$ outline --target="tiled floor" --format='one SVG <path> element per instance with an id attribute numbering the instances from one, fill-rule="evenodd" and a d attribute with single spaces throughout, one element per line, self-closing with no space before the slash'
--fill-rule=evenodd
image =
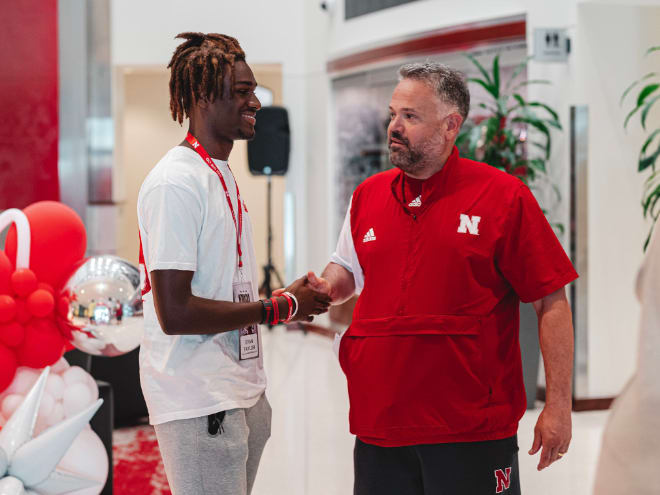
<path id="1" fill-rule="evenodd" d="M 265 360 L 269 379 L 268 396 L 273 408 L 273 422 L 272 435 L 263 456 L 253 495 L 350 495 L 352 491 L 352 453 L 354 438 L 348 432 L 348 403 L 344 376 L 332 351 L 331 341 L 324 337 L 312 334 L 305 335 L 277 328 L 271 332 L 264 332 Z M 521 479 L 524 495 L 590 495 L 599 449 L 601 433 L 607 416 L 606 412 L 575 413 L 573 417 L 573 441 L 569 452 L 564 459 L 540 473 L 536 471 L 537 458 L 527 454 L 532 442 L 534 424 L 541 410 L 533 410 L 526 413 L 519 428 Z"/>

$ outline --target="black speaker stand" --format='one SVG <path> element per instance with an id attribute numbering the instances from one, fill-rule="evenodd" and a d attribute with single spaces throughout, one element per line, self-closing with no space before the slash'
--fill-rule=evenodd
<path id="1" fill-rule="evenodd" d="M 265 294 L 265 298 L 270 298 L 272 295 L 271 277 L 274 275 L 280 287 L 284 287 L 284 284 L 280 275 L 273 263 L 272 258 L 272 241 L 273 237 L 272 230 L 272 176 L 270 173 L 270 168 L 266 167 L 264 171 L 267 178 L 267 223 L 268 227 L 267 234 L 267 254 L 268 252 L 267 264 L 263 266 L 264 280 L 258 292 Z M 272 328 L 272 325 L 268 324 L 269 328 Z"/>

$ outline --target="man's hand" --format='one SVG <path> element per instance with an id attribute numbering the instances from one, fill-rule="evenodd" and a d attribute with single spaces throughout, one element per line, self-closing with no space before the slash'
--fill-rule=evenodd
<path id="1" fill-rule="evenodd" d="M 307 282 L 310 288 L 320 293 L 330 296 L 331 290 L 331 286 L 329 282 L 325 279 L 321 277 L 317 277 L 313 271 L 309 271 L 307 275 Z"/>
<path id="2" fill-rule="evenodd" d="M 540 471 L 561 458 L 568 450 L 571 439 L 571 430 L 572 432 L 570 406 L 562 408 L 557 407 L 551 408 L 546 406 L 541 413 L 536 424 L 534 431 L 534 440 L 533 445 L 529 452 L 530 455 L 534 455 L 542 448 L 540 459 L 537 469 Z"/>
<path id="3" fill-rule="evenodd" d="M 315 290 L 308 282 L 306 277 L 302 277 L 294 282 L 285 289 L 279 289 L 273 292 L 273 296 L 279 296 L 285 291 L 293 294 L 296 298 L 298 302 L 298 309 L 295 317 L 292 321 L 306 321 L 311 322 L 313 319 L 313 315 L 318 315 L 327 312 L 330 302 L 330 297 L 326 294 Z"/>

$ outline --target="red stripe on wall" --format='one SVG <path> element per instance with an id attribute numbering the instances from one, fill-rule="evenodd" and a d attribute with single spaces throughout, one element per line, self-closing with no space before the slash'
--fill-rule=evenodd
<path id="1" fill-rule="evenodd" d="M 368 64 L 394 59 L 419 55 L 467 50 L 481 44 L 488 43 L 522 41 L 526 40 L 526 20 L 499 23 L 491 25 L 473 25 L 439 31 L 414 39 L 369 50 L 332 60 L 327 63 L 327 72 L 333 72 L 343 71 Z"/>
<path id="2" fill-rule="evenodd" d="M 22 208 L 38 200 L 59 200 L 58 164 L 58 57 L 57 0 L 1 1 L 0 8 L 0 100 L 1 117 L 0 122 L 0 210 L 12 207 Z"/>

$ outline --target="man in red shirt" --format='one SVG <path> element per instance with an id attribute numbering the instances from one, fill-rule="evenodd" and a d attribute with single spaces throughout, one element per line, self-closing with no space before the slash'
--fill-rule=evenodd
<path id="1" fill-rule="evenodd" d="M 526 404 L 519 344 L 519 302 L 533 302 L 539 321 L 539 332 L 546 373 L 547 400 L 536 426 L 531 455 L 542 449 L 538 469 L 544 469 L 567 452 L 571 437 L 571 386 L 573 351 L 571 312 L 563 287 L 578 277 L 529 189 L 518 179 L 485 164 L 461 158 L 454 143 L 469 110 L 469 92 L 462 74 L 439 63 L 404 65 L 391 100 L 388 139 L 390 159 L 396 168 L 368 178 L 354 192 L 336 251 L 321 277 L 308 274 L 311 287 L 329 294 L 335 305 L 360 292 L 351 325 L 339 341 L 339 359 L 349 387 L 351 432 L 357 435 L 355 454 L 355 495 L 424 494 L 478 495 L 494 493 L 520 494 L 516 432 Z"/>

